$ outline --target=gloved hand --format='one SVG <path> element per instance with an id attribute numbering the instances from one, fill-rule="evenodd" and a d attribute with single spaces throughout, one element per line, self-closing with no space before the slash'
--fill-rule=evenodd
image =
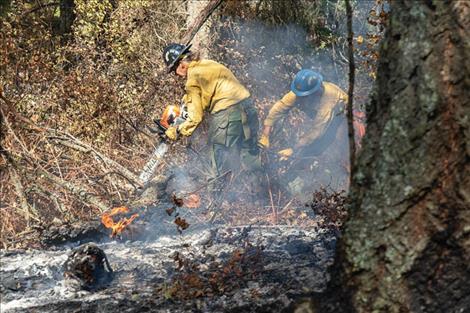
<path id="1" fill-rule="evenodd" d="M 178 136 L 178 134 L 177 127 L 171 126 L 165 131 L 165 134 L 168 138 L 172 140 L 176 140 Z"/>
<path id="2" fill-rule="evenodd" d="M 279 151 L 278 154 L 280 157 L 280 159 L 281 161 L 288 160 L 290 156 L 291 157 L 293 153 L 293 149 L 291 148 L 287 148 L 289 149 L 284 149 Z"/>
<path id="3" fill-rule="evenodd" d="M 259 139 L 258 144 L 259 147 L 265 149 L 269 148 L 270 144 L 269 137 L 264 134 L 262 134 Z"/>

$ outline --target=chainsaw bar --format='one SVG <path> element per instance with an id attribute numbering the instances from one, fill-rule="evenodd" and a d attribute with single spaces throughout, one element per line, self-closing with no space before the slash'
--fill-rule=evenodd
<path id="1" fill-rule="evenodd" d="M 146 185 L 150 179 L 153 175 L 156 168 L 160 163 L 164 156 L 168 150 L 168 146 L 165 142 L 161 142 L 155 149 L 151 157 L 147 163 L 145 165 L 140 175 L 139 176 L 139 180 L 141 181 L 142 185 Z"/>

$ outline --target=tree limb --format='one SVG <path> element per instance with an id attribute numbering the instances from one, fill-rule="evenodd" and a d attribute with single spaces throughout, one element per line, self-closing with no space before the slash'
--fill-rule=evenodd
<path id="1" fill-rule="evenodd" d="M 353 97 L 354 93 L 355 71 L 353 39 L 352 20 L 352 8 L 349 0 L 345 0 L 347 16 L 347 22 L 348 34 L 347 41 L 348 39 L 349 76 L 349 82 L 348 97 L 347 110 L 348 132 L 349 141 L 350 159 L 350 185 L 352 185 L 352 179 L 355 172 L 355 156 L 356 152 L 354 132 L 353 121 Z"/>
<path id="2" fill-rule="evenodd" d="M 103 212 L 109 209 L 109 206 L 105 204 L 99 199 L 84 188 L 83 187 L 64 180 L 57 176 L 38 166 L 37 170 L 38 174 L 43 176 L 50 181 L 55 184 L 67 190 L 77 197 L 81 201 L 86 204 L 98 208 L 102 212 Z"/>
<path id="3" fill-rule="evenodd" d="M 37 6 L 22 13 L 21 16 L 23 18 L 27 15 L 35 12 L 45 8 L 50 7 L 58 6 L 61 4 L 58 2 L 53 2 L 55 3 L 41 4 L 40 4 Z"/>
<path id="4" fill-rule="evenodd" d="M 48 138 L 53 140 L 62 145 L 88 154 L 93 154 L 96 159 L 104 163 L 114 169 L 118 172 L 128 180 L 141 187 L 142 187 L 142 183 L 139 178 L 126 168 L 120 164 L 98 151 L 93 147 L 89 144 L 85 143 L 71 135 L 66 133 L 60 132 L 63 136 L 49 136 Z"/>
<path id="5" fill-rule="evenodd" d="M 200 14 L 193 22 L 188 28 L 188 29 L 181 39 L 180 41 L 185 44 L 189 44 L 199 30 L 205 22 L 219 5 L 221 4 L 223 0 L 211 0 L 207 5 L 201 12 Z"/>
<path id="6" fill-rule="evenodd" d="M 11 181 L 15 189 L 17 196 L 18 196 L 21 209 L 19 213 L 25 217 L 25 219 L 29 221 L 31 218 L 39 222 L 39 214 L 36 209 L 29 205 L 20 177 L 14 167 L 10 165 L 9 172 Z"/>

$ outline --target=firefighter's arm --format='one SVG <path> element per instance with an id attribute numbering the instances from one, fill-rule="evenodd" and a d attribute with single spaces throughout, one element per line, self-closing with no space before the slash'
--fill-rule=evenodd
<path id="1" fill-rule="evenodd" d="M 194 85 L 190 85 L 186 87 L 186 94 L 183 99 L 186 104 L 188 113 L 188 117 L 178 128 L 179 133 L 185 136 L 190 136 L 201 122 L 203 117 L 203 109 L 201 101 L 201 90 L 198 86 Z"/>
<path id="2" fill-rule="evenodd" d="M 266 149 L 270 147 L 270 142 L 269 137 L 272 127 L 270 126 L 264 126 L 263 130 L 260 137 L 258 141 L 258 146 L 262 148 Z"/>
<path id="3" fill-rule="evenodd" d="M 264 122 L 264 124 L 265 128 L 267 126 L 271 127 L 278 121 L 282 118 L 286 116 L 290 109 L 294 106 L 296 98 L 295 94 L 293 92 L 289 92 L 280 100 L 276 102 L 270 110 Z"/>
<path id="4" fill-rule="evenodd" d="M 295 94 L 293 92 L 289 92 L 280 100 L 276 102 L 270 110 L 264 122 L 264 127 L 258 142 L 259 146 L 263 148 L 269 148 L 270 144 L 269 136 L 274 124 L 282 118 L 286 116 L 290 109 L 294 106 L 296 98 Z"/>
<path id="5" fill-rule="evenodd" d="M 294 150 L 298 150 L 313 143 L 313 142 L 322 137 L 325 133 L 330 123 L 334 117 L 334 113 L 331 107 L 327 106 L 328 107 L 321 107 L 314 119 L 312 123 L 312 127 L 299 139 L 298 143 L 294 146 Z"/>

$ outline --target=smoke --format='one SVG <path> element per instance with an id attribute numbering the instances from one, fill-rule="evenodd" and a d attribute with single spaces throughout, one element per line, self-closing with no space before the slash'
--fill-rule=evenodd
<path id="1" fill-rule="evenodd" d="M 312 69 L 322 74 L 324 81 L 333 83 L 346 92 L 348 87 L 348 71 L 345 15 L 338 13 L 336 21 L 327 21 L 313 34 L 300 25 L 296 24 L 273 25 L 257 20 L 242 20 L 228 17 L 224 19 L 224 28 L 218 30 L 219 36 L 218 42 L 219 50 L 213 53 L 213 58 L 227 65 L 249 89 L 255 101 L 259 113 L 261 125 L 270 108 L 284 95 L 290 91 L 290 85 L 296 73 L 301 69 Z M 300 110 L 298 105 L 290 111 L 286 118 L 275 126 L 271 136 L 272 150 L 267 157 L 267 166 L 272 176 L 272 183 L 277 184 L 306 202 L 314 191 L 323 187 L 336 191 L 348 189 L 349 152 L 345 114 L 336 112 L 336 122 L 330 126 L 337 131 L 328 135 L 308 148 L 309 153 L 300 153 L 296 161 L 280 162 L 274 154 L 280 150 L 292 147 L 303 136 L 311 131 L 313 120 L 310 113 L 316 109 L 316 103 L 311 103 L 311 109 Z M 365 49 L 357 45 L 356 58 L 357 69 L 356 82 L 355 109 L 363 108 L 373 82 L 364 64 L 365 59 L 361 53 Z M 355 38 L 366 38 L 369 32 L 374 31 L 367 21 L 368 13 L 374 6 L 373 2 L 356 4 L 353 28 Z M 334 9 L 335 13 L 341 9 L 337 4 Z"/>
<path id="2" fill-rule="evenodd" d="M 348 85 L 346 30 L 345 21 L 339 21 L 338 25 L 329 29 L 330 33 L 315 37 L 301 26 L 296 24 L 272 25 L 259 20 L 243 20 L 231 17 L 223 17 L 213 30 L 218 36 L 210 52 L 210 58 L 227 66 L 251 93 L 259 116 L 260 130 L 270 108 L 290 90 L 290 85 L 296 73 L 301 69 L 309 68 L 321 73 L 325 81 L 333 83 L 346 92 Z M 258 216 L 254 209 L 269 213 L 269 208 L 275 207 L 281 211 L 293 197 L 301 203 L 311 200 L 313 192 L 322 188 L 332 191 L 347 190 L 349 178 L 349 149 L 345 114 L 337 111 L 337 123 L 332 126 L 336 130 L 301 153 L 296 154 L 290 161 L 280 161 L 277 152 L 283 149 L 292 148 L 300 138 L 311 130 L 313 118 L 295 106 L 288 114 L 287 117 L 275 126 L 271 136 L 271 149 L 263 153 L 264 173 L 254 174 L 265 181 L 257 186 L 251 182 L 250 174 L 239 169 L 226 184 L 223 194 L 225 198 L 218 205 L 226 208 L 230 215 L 243 214 L 247 212 L 250 217 L 243 220 L 256 221 L 265 217 Z M 192 187 L 207 185 L 209 161 L 207 142 L 207 125 L 203 124 L 191 138 L 192 146 L 199 154 L 187 153 L 188 160 L 178 173 L 178 179 L 186 184 L 190 181 Z M 362 108 L 373 82 L 362 66 L 363 57 L 359 46 L 356 55 L 357 73 L 356 82 L 355 108 Z M 353 26 L 356 39 L 360 36 L 365 37 L 370 30 L 366 22 L 367 15 L 374 3 L 360 3 L 357 8 Z M 208 187 L 197 191 L 206 199 L 214 200 Z M 253 211 L 242 211 L 244 207 L 251 206 Z M 183 188 L 176 182 L 174 189 Z"/>

